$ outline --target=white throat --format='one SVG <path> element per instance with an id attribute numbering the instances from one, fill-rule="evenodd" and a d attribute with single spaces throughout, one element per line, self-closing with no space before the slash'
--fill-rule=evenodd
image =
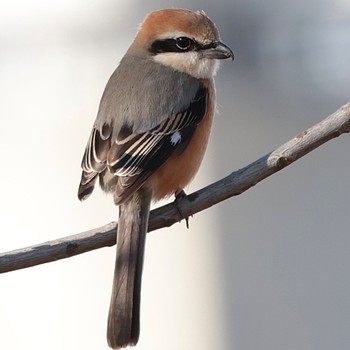
<path id="1" fill-rule="evenodd" d="M 217 60 L 200 57 L 199 53 L 191 51 L 183 53 L 170 52 L 160 53 L 154 56 L 153 59 L 157 62 L 167 66 L 171 67 L 176 70 L 186 73 L 198 79 L 210 79 L 214 77 L 219 67 L 219 64 Z"/>

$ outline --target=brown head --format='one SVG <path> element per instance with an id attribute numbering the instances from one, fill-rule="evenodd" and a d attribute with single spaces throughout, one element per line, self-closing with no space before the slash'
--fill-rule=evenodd
<path id="1" fill-rule="evenodd" d="M 155 61 L 159 63 L 189 74 L 197 78 L 211 78 L 215 73 L 217 68 L 216 59 L 234 58 L 231 50 L 220 41 L 220 35 L 215 25 L 203 11 L 199 11 L 195 12 L 182 9 L 165 9 L 149 13 L 141 24 L 138 32 L 128 52 L 130 54 L 145 54 L 152 57 Z"/>

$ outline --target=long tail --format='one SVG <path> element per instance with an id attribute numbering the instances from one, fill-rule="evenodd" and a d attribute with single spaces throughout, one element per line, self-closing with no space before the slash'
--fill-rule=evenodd
<path id="1" fill-rule="evenodd" d="M 131 345 L 135 345 L 138 341 L 140 329 L 140 302 L 141 282 L 145 242 L 149 216 L 151 198 L 151 194 L 138 191 L 129 199 L 119 207 L 120 212 L 119 216 L 117 242 L 117 252 L 112 293 L 108 319 L 107 338 L 109 346 L 113 349 L 119 349 Z"/>

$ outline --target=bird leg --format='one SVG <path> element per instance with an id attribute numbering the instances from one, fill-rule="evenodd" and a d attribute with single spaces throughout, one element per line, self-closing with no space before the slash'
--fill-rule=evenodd
<path id="1" fill-rule="evenodd" d="M 175 200 L 174 202 L 177 210 L 181 217 L 181 219 L 184 219 L 186 223 L 186 228 L 189 229 L 189 217 L 184 215 L 181 209 L 181 201 L 186 200 L 188 201 L 188 199 L 187 195 L 184 190 L 182 190 L 180 191 L 175 193 Z"/>

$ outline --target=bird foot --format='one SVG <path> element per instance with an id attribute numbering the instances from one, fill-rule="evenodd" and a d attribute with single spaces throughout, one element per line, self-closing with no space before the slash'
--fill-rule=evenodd
<path id="1" fill-rule="evenodd" d="M 176 193 L 175 194 L 175 200 L 174 202 L 177 210 L 181 217 L 181 219 L 184 219 L 186 223 L 186 228 L 189 229 L 189 217 L 184 215 L 181 209 L 181 201 L 185 200 L 188 201 L 187 195 L 184 190 L 182 190 Z"/>

